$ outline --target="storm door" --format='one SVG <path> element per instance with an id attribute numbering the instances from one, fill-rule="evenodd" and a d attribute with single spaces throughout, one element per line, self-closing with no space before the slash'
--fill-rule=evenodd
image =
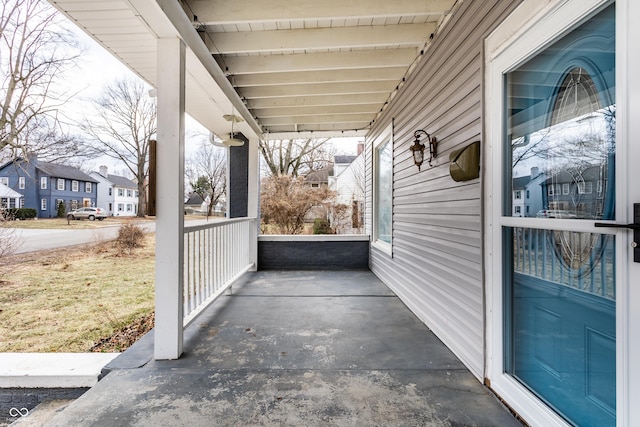
<path id="1" fill-rule="evenodd" d="M 504 75 L 505 113 L 502 217 L 518 217 L 502 228 L 504 370 L 569 423 L 581 426 L 616 426 L 616 273 L 617 259 L 615 230 L 596 229 L 595 222 L 615 219 L 616 157 L 615 42 L 615 6 L 611 5 L 578 25 L 529 59 Z"/>

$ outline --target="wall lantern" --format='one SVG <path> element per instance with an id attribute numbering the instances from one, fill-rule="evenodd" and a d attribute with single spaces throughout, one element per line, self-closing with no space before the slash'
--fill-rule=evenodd
<path id="1" fill-rule="evenodd" d="M 428 162 L 430 167 L 432 159 L 437 158 L 437 142 L 436 138 L 429 135 L 426 131 L 422 130 L 418 130 L 414 132 L 414 143 L 410 147 L 415 165 L 418 166 L 419 172 L 424 159 L 424 153 L 426 146 L 420 142 L 421 133 L 426 136 L 426 140 L 428 144 L 429 150 L 429 157 Z"/>

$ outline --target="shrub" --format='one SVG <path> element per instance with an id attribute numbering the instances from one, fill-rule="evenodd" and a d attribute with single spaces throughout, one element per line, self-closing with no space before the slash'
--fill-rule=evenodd
<path id="1" fill-rule="evenodd" d="M 66 206 L 63 200 L 58 203 L 57 210 L 57 217 L 60 218 L 65 218 L 66 216 Z"/>
<path id="2" fill-rule="evenodd" d="M 132 250 L 136 248 L 141 247 L 144 237 L 144 232 L 142 228 L 133 222 L 129 221 L 120 227 L 116 241 L 118 246 L 124 250 L 128 250 L 129 254 L 131 254 Z"/>
<path id="3" fill-rule="evenodd" d="M 333 230 L 332 229 L 328 220 L 320 218 L 318 218 L 314 220 L 313 229 L 313 234 L 334 234 Z"/>
<path id="4" fill-rule="evenodd" d="M 7 218 L 19 220 L 34 219 L 37 215 L 37 210 L 30 208 L 20 208 L 16 209 L 6 209 L 4 214 L 6 219 Z"/>
<path id="5" fill-rule="evenodd" d="M 299 234 L 304 231 L 305 217 L 314 207 L 323 208 L 332 203 L 335 198 L 336 194 L 325 185 L 318 187 L 311 187 L 304 183 L 304 178 L 287 175 L 275 175 L 267 178 L 262 181 L 260 200 L 260 208 L 264 221 L 273 227 L 273 231 L 282 234 Z"/>

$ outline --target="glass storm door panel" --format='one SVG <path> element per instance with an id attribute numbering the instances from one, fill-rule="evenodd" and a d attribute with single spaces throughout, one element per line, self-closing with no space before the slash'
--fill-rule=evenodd
<path id="1" fill-rule="evenodd" d="M 522 226 L 503 227 L 503 249 L 505 312 L 505 370 L 569 422 L 581 426 L 616 426 L 616 268 L 615 237 L 592 227 L 596 220 L 615 220 L 615 10 L 612 4 L 506 75 L 506 137 L 504 175 L 505 188 L 503 216 L 521 217 Z"/>

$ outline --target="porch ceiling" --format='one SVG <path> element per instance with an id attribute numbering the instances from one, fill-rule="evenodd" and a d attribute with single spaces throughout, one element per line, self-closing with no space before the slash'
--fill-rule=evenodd
<path id="1" fill-rule="evenodd" d="M 156 81 L 156 38 L 181 36 L 188 45 L 187 72 L 187 110 L 192 116 L 219 135 L 230 132 L 230 124 L 221 117 L 237 110 L 247 120 L 234 128 L 250 136 L 265 136 L 276 138 L 316 135 L 331 136 L 364 134 L 402 83 L 434 34 L 442 27 L 457 0 L 325 0 L 321 2 L 313 0 L 186 0 L 179 2 L 172 0 L 48 0 L 152 86 Z"/>

